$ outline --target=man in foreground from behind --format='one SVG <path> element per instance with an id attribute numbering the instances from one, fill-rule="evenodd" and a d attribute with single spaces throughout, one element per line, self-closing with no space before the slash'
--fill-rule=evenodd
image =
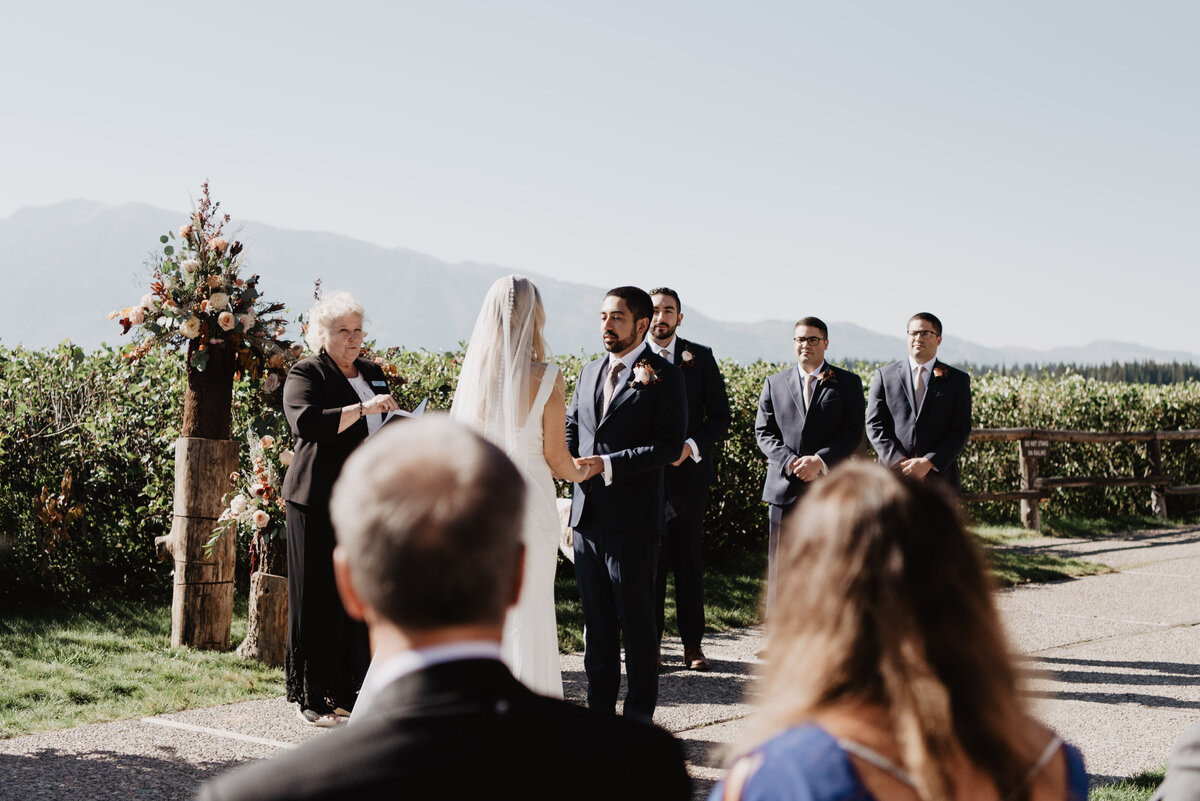
<path id="1" fill-rule="evenodd" d="M 499 648 L 505 612 L 519 597 L 522 567 L 521 520 L 525 494 L 521 475 L 503 452 L 465 428 L 444 419 L 423 419 L 383 430 L 351 456 L 334 489 L 331 511 L 338 542 L 334 557 L 339 589 L 349 614 L 367 621 L 379 669 L 372 678 L 374 700 L 359 720 L 277 758 L 248 766 L 210 782 L 201 790 L 201 799 L 463 798 L 486 797 L 687 799 L 691 792 L 680 746 L 662 729 L 635 720 L 597 714 L 565 702 L 536 695 L 518 683 L 500 660 Z"/>

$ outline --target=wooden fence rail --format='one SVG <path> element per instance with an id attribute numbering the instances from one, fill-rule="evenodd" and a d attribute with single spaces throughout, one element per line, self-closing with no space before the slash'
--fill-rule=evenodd
<path id="1" fill-rule="evenodd" d="M 1150 487 L 1151 509 L 1161 520 L 1167 517 L 1166 496 L 1200 494 L 1200 485 L 1174 485 L 1171 478 L 1162 472 L 1161 441 L 1200 441 L 1200 430 L 1140 431 L 1118 433 L 1022 428 L 1003 429 L 973 429 L 969 441 L 982 442 L 1017 442 L 1019 450 L 1020 486 L 1017 491 L 987 492 L 963 494 L 960 499 L 967 502 L 1000 501 L 1020 501 L 1022 526 L 1031 529 L 1041 529 L 1038 501 L 1054 489 L 1096 486 L 1111 487 Z M 1121 477 L 1107 476 L 1085 477 L 1042 477 L 1039 471 L 1040 461 L 1048 456 L 1049 442 L 1072 443 L 1147 443 L 1147 474 L 1143 476 Z"/>

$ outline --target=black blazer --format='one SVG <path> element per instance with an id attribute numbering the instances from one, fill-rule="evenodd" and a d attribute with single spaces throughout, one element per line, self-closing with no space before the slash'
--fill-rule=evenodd
<path id="1" fill-rule="evenodd" d="M 905 359 L 885 365 L 877 370 L 871 382 L 866 423 L 868 437 L 882 464 L 891 467 L 910 457 L 923 456 L 929 458 L 938 472 L 933 475 L 946 481 L 956 488 L 959 484 L 958 456 L 968 439 L 971 427 L 971 401 L 970 378 L 965 372 L 935 360 L 919 416 L 914 414 L 912 398 L 913 387 L 909 361 Z"/>
<path id="2" fill-rule="evenodd" d="M 399 678 L 380 692 L 362 719 L 273 759 L 240 768 L 207 783 L 200 792 L 200 801 L 268 801 L 288 799 L 457 799 L 494 798 L 577 799 L 652 799 L 656 801 L 685 801 L 692 793 L 681 747 L 665 730 L 629 718 L 599 714 L 563 701 L 539 696 L 518 683 L 504 665 L 495 660 L 475 659 L 436 665 Z"/>
<path id="3" fill-rule="evenodd" d="M 661 535 L 664 518 L 663 467 L 679 457 L 687 427 L 687 411 L 681 371 L 645 347 L 635 364 L 645 361 L 658 377 L 649 384 L 635 384 L 633 375 L 627 375 L 616 387 L 606 415 L 598 421 L 599 407 L 595 400 L 607 375 L 608 354 L 589 363 L 581 371 L 566 419 L 566 437 L 569 450 L 574 456 L 610 455 L 613 482 L 606 487 L 602 474 L 574 485 L 570 524 L 577 527 L 586 508 L 601 525 Z"/>
<path id="4" fill-rule="evenodd" d="M 342 407 L 360 403 L 360 398 L 331 357 L 323 352 L 298 362 L 289 372 L 283 390 L 284 411 L 292 432 L 294 456 L 285 476 L 282 491 L 283 500 L 306 506 L 322 506 L 328 504 L 333 484 L 350 453 L 368 436 L 367 420 L 359 420 L 344 431 L 338 432 Z M 357 358 L 354 364 L 376 394 L 389 392 L 386 377 L 380 367 L 367 359 Z"/>
<path id="5" fill-rule="evenodd" d="M 765 502 L 782 506 L 792 504 L 808 485 L 788 471 L 788 466 L 795 457 L 818 454 L 830 470 L 850 456 L 859 448 L 863 437 L 865 404 L 861 379 L 854 373 L 826 363 L 826 368 L 834 373 L 831 380 L 819 380 L 814 388 L 809 410 L 805 412 L 803 404 L 803 389 L 797 365 L 766 378 L 759 400 L 755 426 L 756 440 L 761 451 L 767 456 L 768 462 L 762 498 Z"/>
<path id="6" fill-rule="evenodd" d="M 726 436 L 731 422 L 731 413 L 724 379 L 711 349 L 677 337 L 674 365 L 679 368 L 684 380 L 688 422 L 685 438 L 694 440 L 702 458 L 698 464 L 689 458 L 677 467 L 668 467 L 666 471 L 668 497 L 674 495 L 673 489 L 684 490 L 686 486 L 712 484 L 716 479 L 716 448 Z"/>

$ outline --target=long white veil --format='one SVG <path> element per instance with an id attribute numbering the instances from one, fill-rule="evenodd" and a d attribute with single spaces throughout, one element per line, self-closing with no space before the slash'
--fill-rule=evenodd
<path id="1" fill-rule="evenodd" d="M 542 335 L 544 312 L 538 289 L 528 278 L 517 274 L 496 280 L 486 295 L 470 339 L 450 413 L 451 418 L 469 425 L 486 438 L 501 448 L 520 465 L 518 436 L 527 416 L 534 391 L 530 383 L 531 363 L 547 361 L 550 355 Z"/>

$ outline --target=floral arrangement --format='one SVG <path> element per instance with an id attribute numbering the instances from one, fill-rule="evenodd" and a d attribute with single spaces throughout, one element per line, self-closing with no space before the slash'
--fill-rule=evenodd
<path id="1" fill-rule="evenodd" d="M 250 536 L 250 570 L 254 572 L 272 544 L 282 544 L 286 535 L 285 516 L 286 508 L 281 493 L 282 481 L 293 455 L 292 451 L 282 448 L 272 434 L 259 435 L 252 427 L 246 432 L 252 470 L 246 474 L 235 472 L 229 477 L 234 488 L 227 496 L 227 507 L 219 516 L 220 521 L 235 521 L 236 533 Z M 211 547 L 226 532 L 226 526 L 216 528 L 207 546 Z"/>
<path id="2" fill-rule="evenodd" d="M 694 365 L 694 356 L 689 348 L 685 347 L 682 351 L 680 359 L 681 366 L 686 367 L 690 367 Z"/>
<path id="3" fill-rule="evenodd" d="M 634 365 L 633 372 L 633 378 L 630 384 L 631 387 L 638 386 L 648 386 L 661 380 L 656 371 L 650 365 L 646 359 L 641 359 Z"/>
<path id="4" fill-rule="evenodd" d="M 933 378 L 942 378 L 946 375 L 946 370 L 940 365 L 935 365 L 932 371 Z"/>
<path id="5" fill-rule="evenodd" d="M 819 374 L 819 382 L 822 384 L 836 384 L 836 375 L 832 368 L 827 367 L 826 369 Z"/>
<path id="6" fill-rule="evenodd" d="M 203 183 L 201 199 L 187 224 L 160 237 L 162 252 L 153 256 L 151 289 L 137 304 L 109 314 L 110 319 L 118 319 L 125 334 L 134 326 L 140 327 L 140 342 L 128 353 L 131 360 L 143 357 L 154 345 L 187 346 L 189 369 L 206 370 L 215 348 L 229 348 L 235 353 L 234 370 L 253 379 L 263 378 L 262 390 L 269 395 L 276 392 L 301 349 L 283 337 L 287 320 L 279 315 L 285 304 L 263 302 L 258 290 L 259 275 L 239 276 L 243 265 L 243 245 L 226 237 L 223 230 L 231 216 L 219 213 L 219 203 L 212 202 L 207 181 Z"/>

